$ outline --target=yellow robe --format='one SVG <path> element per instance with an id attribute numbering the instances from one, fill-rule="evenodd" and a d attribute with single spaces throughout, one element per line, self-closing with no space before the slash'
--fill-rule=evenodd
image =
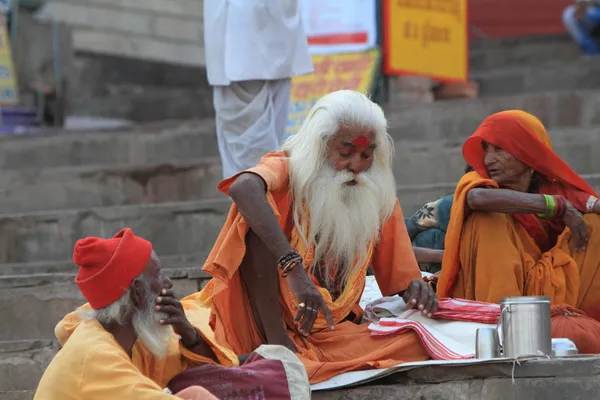
<path id="1" fill-rule="evenodd" d="M 156 359 L 139 341 L 133 347 L 131 363 L 140 372 L 161 387 L 164 388 L 173 377 L 191 367 L 207 363 L 216 364 L 213 360 L 198 355 L 181 346 L 178 336 L 173 333 L 169 345 L 167 357 L 161 360 Z M 199 306 L 196 304 L 185 305 L 185 312 L 189 321 L 200 333 L 204 341 L 210 345 L 217 358 L 220 365 L 227 366 L 238 366 L 239 362 L 235 353 L 226 347 L 220 346 L 215 340 L 213 331 L 208 325 L 210 310 Z M 80 315 L 80 311 L 91 311 L 89 304 L 85 304 L 76 311 L 67 315 L 55 328 L 55 335 L 62 346 L 66 346 L 71 340 L 71 336 L 77 332 L 76 328 L 83 323 Z"/>
<path id="2" fill-rule="evenodd" d="M 99 400 L 116 399 L 157 400 L 162 399 L 166 400 L 181 398 L 163 392 L 163 388 L 140 372 L 124 350 L 116 341 L 112 335 L 108 332 L 96 321 L 87 321 L 79 324 L 63 347 L 47 368 L 39 384 L 34 400 Z M 217 399 L 208 392 L 198 387 L 195 392 L 201 391 L 205 392 L 203 398 L 207 400 Z"/>

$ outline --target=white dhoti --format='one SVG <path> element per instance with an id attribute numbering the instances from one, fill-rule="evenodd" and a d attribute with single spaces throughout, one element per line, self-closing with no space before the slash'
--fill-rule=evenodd
<path id="1" fill-rule="evenodd" d="M 218 144 L 222 162 L 224 179 L 230 177 L 242 171 L 255 166 L 266 153 L 278 150 L 283 142 L 288 116 L 290 99 L 291 79 L 280 79 L 278 80 L 254 80 L 234 82 L 227 86 L 213 86 Z"/>

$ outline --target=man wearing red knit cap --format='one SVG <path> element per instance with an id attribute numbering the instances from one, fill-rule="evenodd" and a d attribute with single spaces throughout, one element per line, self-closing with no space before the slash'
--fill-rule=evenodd
<path id="1" fill-rule="evenodd" d="M 198 386 L 174 396 L 161 390 L 171 378 L 192 366 L 208 363 L 236 365 L 237 359 L 234 353 L 217 345 L 207 332 L 208 327 L 194 326 L 189 322 L 181 304 L 173 295 L 171 280 L 161 272 L 160 263 L 149 242 L 135 235 L 131 229 L 126 228 L 110 239 L 89 237 L 76 242 L 72 261 L 80 268 L 75 281 L 89 304 L 72 317 L 78 319 L 68 337 L 59 338 L 63 347 L 47 369 L 35 395 L 35 400 L 106 399 L 152 399 L 187 398 L 216 399 L 210 393 Z"/>

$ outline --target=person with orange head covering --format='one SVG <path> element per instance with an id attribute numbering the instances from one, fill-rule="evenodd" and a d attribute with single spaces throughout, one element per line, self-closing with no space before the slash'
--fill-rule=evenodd
<path id="1" fill-rule="evenodd" d="M 463 146 L 463 157 L 474 170 L 463 177 L 456 188 L 449 227 L 447 231 L 442 269 L 437 288 L 438 296 L 462 298 L 497 303 L 503 296 L 550 296 L 553 304 L 569 304 L 600 320 L 600 279 L 594 279 L 600 265 L 600 204 L 596 193 L 569 165 L 553 152 L 551 142 L 542 122 L 534 116 L 522 111 L 512 110 L 494 114 L 485 119 Z"/>
<path id="2" fill-rule="evenodd" d="M 80 267 L 75 282 L 89 303 L 79 314 L 80 319 L 62 340 L 63 347 L 45 371 L 35 395 L 35 400 L 104 399 L 178 399 L 162 390 L 170 379 L 191 365 L 224 362 L 223 350 L 189 322 L 179 301 L 173 297 L 171 280 L 160 272 L 160 263 L 149 242 L 135 235 L 132 230 L 126 228 L 110 239 L 89 237 L 76 242 L 72 261 Z M 183 398 L 217 399 L 213 395 L 198 386 L 187 390 Z"/>

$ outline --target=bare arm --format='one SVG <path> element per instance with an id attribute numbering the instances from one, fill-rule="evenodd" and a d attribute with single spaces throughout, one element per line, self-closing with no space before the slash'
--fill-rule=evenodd
<path id="1" fill-rule="evenodd" d="M 443 258 L 444 250 L 424 248 L 420 247 L 413 247 L 416 259 L 419 264 L 442 263 Z"/>
<path id="2" fill-rule="evenodd" d="M 470 209 L 475 211 L 496 212 L 510 214 L 543 214 L 546 209 L 546 203 L 543 195 L 539 194 L 524 193 L 506 189 L 490 189 L 476 188 L 469 191 L 467 198 L 467 202 Z"/>
<path id="3" fill-rule="evenodd" d="M 278 221 L 266 197 L 266 185 L 262 178 L 255 174 L 251 173 L 242 173 L 235 182 L 231 184 L 229 191 L 230 196 L 238 207 L 239 211 L 248 223 L 253 232 L 258 236 L 276 257 L 280 257 L 288 253 L 291 249 L 289 242 L 280 226 Z"/>

